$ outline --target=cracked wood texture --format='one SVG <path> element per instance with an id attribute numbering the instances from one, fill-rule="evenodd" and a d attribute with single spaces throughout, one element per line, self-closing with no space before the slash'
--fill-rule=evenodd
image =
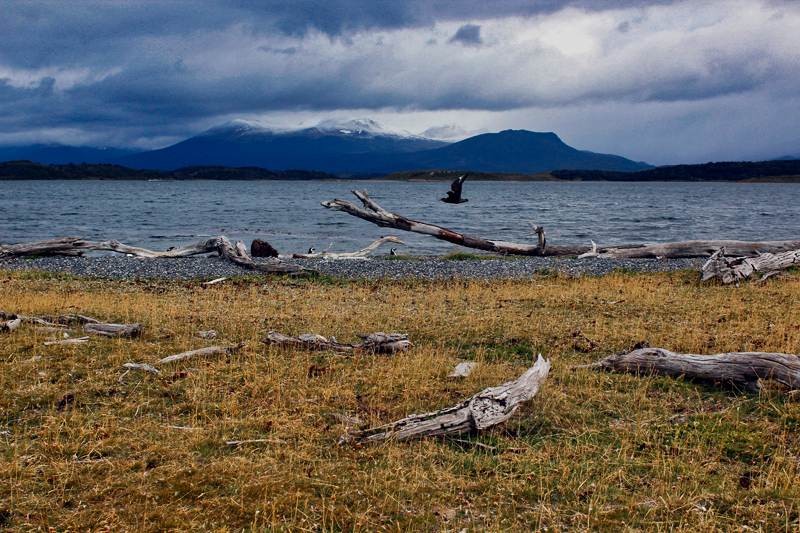
<path id="1" fill-rule="evenodd" d="M 414 414 L 392 423 L 361 431 L 348 432 L 340 438 L 339 443 L 355 441 L 366 442 L 375 442 L 390 438 L 405 440 L 427 437 L 439 437 L 460 434 L 475 430 L 483 430 L 501 423 L 511 417 L 522 404 L 533 397 L 539 390 L 547 378 L 552 364 L 539 355 L 536 363 L 516 380 L 505 383 L 499 386 L 487 388 L 468 399 L 454 406 L 423 414 Z"/>
<path id="2" fill-rule="evenodd" d="M 721 280 L 724 284 L 737 283 L 741 280 L 749 278 L 758 273 L 766 274 L 779 271 L 793 266 L 800 265 L 800 249 L 791 250 L 779 253 L 761 253 L 756 257 L 737 257 L 731 258 L 724 256 L 728 252 L 728 248 L 719 248 L 703 266 L 701 270 L 702 280 L 717 279 Z"/>
<path id="3" fill-rule="evenodd" d="M 675 353 L 661 348 L 648 347 L 634 350 L 628 353 L 616 354 L 607 357 L 594 365 L 612 371 L 640 374 L 649 373 L 727 383 L 743 388 L 753 388 L 761 380 L 773 380 L 794 390 L 800 388 L 800 357 L 792 354 L 761 352 L 732 352 L 707 355 Z"/>

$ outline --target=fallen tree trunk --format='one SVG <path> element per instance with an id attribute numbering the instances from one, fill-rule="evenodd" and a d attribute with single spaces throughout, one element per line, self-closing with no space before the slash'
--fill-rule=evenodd
<path id="1" fill-rule="evenodd" d="M 356 344 L 346 344 L 338 342 L 335 337 L 326 338 L 316 334 L 303 334 L 296 337 L 290 337 L 272 330 L 262 342 L 269 345 L 275 345 L 283 347 L 291 347 L 309 350 L 331 350 L 343 352 L 361 351 L 371 353 L 393 353 L 407 350 L 414 346 L 405 335 L 396 333 L 387 334 L 382 332 L 376 332 L 369 335 L 357 334 L 363 341 Z"/>
<path id="2" fill-rule="evenodd" d="M 335 211 L 342 211 L 380 226 L 429 235 L 442 240 L 463 246 L 502 254 L 525 255 L 545 255 L 545 236 L 543 230 L 539 233 L 536 227 L 540 243 L 536 245 L 521 244 L 495 240 L 491 240 L 463 235 L 441 227 L 421 222 L 414 221 L 387 211 L 371 200 L 366 190 L 361 192 L 353 190 L 352 192 L 365 204 L 363 208 L 346 201 L 338 199 L 322 202 L 323 206 Z M 549 255 L 576 255 L 588 249 L 581 249 L 573 247 L 555 247 L 547 249 Z"/>
<path id="3" fill-rule="evenodd" d="M 719 248 L 703 266 L 701 270 L 702 280 L 717 279 L 726 284 L 735 283 L 753 276 L 757 273 L 761 273 L 766 277 L 778 271 L 800 264 L 800 248 L 780 253 L 761 253 L 754 257 L 739 257 L 729 258 L 724 255 L 728 252 L 728 248 Z"/>
<path id="4" fill-rule="evenodd" d="M 760 352 L 733 352 L 710 355 L 686 354 L 675 353 L 661 348 L 647 347 L 620 354 L 611 355 L 596 363 L 581 366 L 576 368 L 599 367 L 610 371 L 640 374 L 649 373 L 726 383 L 742 388 L 754 389 L 760 388 L 760 380 L 772 379 L 794 390 L 800 389 L 800 357 L 791 354 Z"/>
<path id="5" fill-rule="evenodd" d="M 723 248 L 729 253 L 739 256 L 753 257 L 765 252 L 774 253 L 784 252 L 800 248 L 800 241 L 767 241 L 759 242 L 720 240 L 710 241 L 686 241 L 658 244 L 649 244 L 599 248 L 585 255 L 586 257 L 611 258 L 689 258 L 709 256 Z"/>
<path id="6" fill-rule="evenodd" d="M 414 414 L 392 423 L 361 431 L 346 432 L 340 439 L 339 444 L 353 441 L 374 442 L 390 438 L 405 440 L 426 437 L 438 437 L 460 434 L 474 430 L 483 430 L 501 423 L 511 417 L 521 404 L 533 397 L 541 387 L 547 378 L 551 365 L 539 355 L 536 363 L 516 380 L 485 389 L 472 397 L 454 406 L 437 411 L 421 414 Z"/>
<path id="7" fill-rule="evenodd" d="M 95 323 L 88 323 L 83 326 L 83 328 L 86 332 L 93 335 L 112 337 L 136 337 L 141 336 L 144 331 L 144 327 L 139 323 L 131 324 Z"/>
<path id="8" fill-rule="evenodd" d="M 248 253 L 243 243 L 239 240 L 234 246 L 226 236 L 218 236 L 205 241 L 163 252 L 157 252 L 141 248 L 125 245 L 115 240 L 100 242 L 87 241 L 79 237 L 71 237 L 11 245 L 0 245 L 0 257 L 15 257 L 31 255 L 57 255 L 80 256 L 89 251 L 110 251 L 145 258 L 170 258 L 185 257 L 216 252 L 221 256 L 243 267 L 263 272 L 282 273 L 298 272 L 303 269 L 297 265 L 274 259 L 261 263 L 255 263 Z"/>
<path id="9" fill-rule="evenodd" d="M 364 208 L 340 199 L 322 202 L 323 206 L 335 211 L 342 211 L 380 226 L 423 234 L 462 246 L 502 254 L 532 256 L 577 256 L 607 258 L 689 258 L 709 256 L 724 246 L 731 253 L 746 256 L 756 256 L 760 252 L 778 253 L 800 248 L 800 240 L 755 242 L 737 241 L 686 241 L 658 244 L 640 244 L 605 247 L 569 246 L 547 246 L 545 232 L 541 227 L 533 226 L 540 241 L 535 245 L 515 243 L 468 236 L 437 226 L 408 219 L 402 216 L 388 212 L 371 200 L 366 190 L 362 192 L 353 190 L 353 194 L 362 201 Z"/>

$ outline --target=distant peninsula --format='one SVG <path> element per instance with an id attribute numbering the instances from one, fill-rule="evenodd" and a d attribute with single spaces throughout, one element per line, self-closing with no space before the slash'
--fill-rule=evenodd
<path id="1" fill-rule="evenodd" d="M 286 180 L 302 181 L 315 180 L 378 180 L 401 181 L 451 181 L 461 174 L 468 173 L 471 181 L 654 181 L 675 182 L 679 181 L 774 182 L 800 183 L 800 160 L 777 160 L 758 162 L 724 162 L 689 165 L 664 166 L 635 172 L 588 170 L 556 170 L 529 175 L 493 172 L 478 172 L 467 170 L 418 170 L 392 173 L 387 175 L 366 174 L 331 174 L 317 171 L 299 170 L 274 171 L 257 167 L 191 166 L 169 171 L 143 169 L 139 170 L 113 164 L 82 164 L 48 165 L 24 161 L 0 162 L 0 180 L 115 180 L 170 181 L 208 180 L 229 181 Z"/>

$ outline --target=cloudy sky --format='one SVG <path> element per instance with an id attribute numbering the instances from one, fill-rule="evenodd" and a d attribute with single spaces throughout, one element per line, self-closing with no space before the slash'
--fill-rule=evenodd
<path id="1" fill-rule="evenodd" d="M 595 0 L 332 0 L 189 0 L 0 0 L 0 145 L 47 143 L 148 148 L 163 147 L 235 118 L 253 119 L 282 128 L 309 127 L 325 119 L 373 118 L 390 128 L 420 134 L 432 127 L 447 126 L 462 134 L 509 129 L 552 131 L 576 148 L 620 155 L 654 164 L 766 159 L 800 152 L 800 0 L 669 1 Z"/>

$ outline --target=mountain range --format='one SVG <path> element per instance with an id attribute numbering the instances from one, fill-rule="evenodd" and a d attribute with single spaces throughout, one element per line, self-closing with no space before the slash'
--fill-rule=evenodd
<path id="1" fill-rule="evenodd" d="M 0 149 L 0 160 L 25 159 L 42 163 L 109 163 L 137 169 L 149 169 L 169 171 L 188 166 L 214 165 L 233 167 L 259 167 L 277 171 L 295 169 L 326 172 L 343 176 L 378 176 L 400 171 L 434 169 L 532 174 L 559 169 L 581 169 L 632 172 L 653 167 L 645 163 L 632 161 L 620 156 L 583 151 L 568 146 L 554 132 L 542 133 L 523 130 L 510 130 L 473 136 L 458 142 L 448 142 L 402 132 L 391 132 L 372 120 L 358 119 L 345 122 L 326 121 L 312 128 L 289 131 L 266 127 L 251 121 L 235 120 L 163 149 L 134 153 L 107 153 L 108 157 L 101 157 L 102 151 L 89 148 L 55 147 L 49 152 L 44 146 L 18 148 L 14 157 L 9 150 Z"/>

